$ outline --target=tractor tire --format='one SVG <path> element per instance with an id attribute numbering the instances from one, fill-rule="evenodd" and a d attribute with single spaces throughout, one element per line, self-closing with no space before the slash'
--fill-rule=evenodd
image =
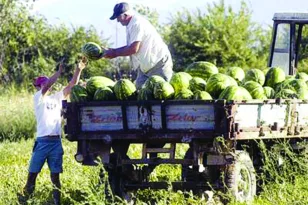
<path id="1" fill-rule="evenodd" d="M 224 182 L 230 192 L 231 190 L 231 194 L 235 197 L 236 201 L 243 202 L 251 202 L 256 194 L 256 190 L 257 186 L 256 181 L 256 173 L 251 159 L 248 153 L 244 151 L 236 151 L 235 154 L 234 162 L 232 164 L 225 166 L 224 175 Z"/>

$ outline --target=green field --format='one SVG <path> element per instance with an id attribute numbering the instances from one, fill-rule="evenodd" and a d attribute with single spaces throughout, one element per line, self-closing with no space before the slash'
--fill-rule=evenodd
<path id="1" fill-rule="evenodd" d="M 0 205 L 15 204 L 19 204 L 17 198 L 17 194 L 21 193 L 26 181 L 28 164 L 30 158 L 34 140 L 33 138 L 34 120 L 32 109 L 32 98 L 30 94 L 24 93 L 12 96 L 4 95 L 0 97 L 0 133 L 2 137 L 0 145 Z M 258 176 L 258 177 L 267 180 L 261 191 L 252 204 L 261 205 L 266 204 L 271 205 L 308 204 L 308 176 L 307 161 L 308 155 L 296 155 L 286 149 L 285 164 L 277 169 L 275 163 L 269 160 L 265 167 L 268 177 Z M 61 176 L 62 188 L 62 204 L 126 204 L 126 202 L 117 198 L 106 200 L 105 187 L 106 183 L 100 183 L 99 174 L 101 166 L 91 167 L 87 166 L 83 166 L 75 161 L 74 156 L 76 149 L 76 143 L 63 139 L 64 153 L 64 171 Z M 160 190 L 158 191 L 146 190 L 134 192 L 135 204 L 158 204 L 162 205 L 169 204 L 207 204 L 206 199 L 201 196 L 195 196 L 191 193 L 175 192 L 168 190 Z M 47 165 L 45 165 L 37 180 L 36 190 L 33 198 L 29 199 L 27 204 L 52 204 L 52 199 L 51 195 L 52 187 L 49 176 L 49 171 Z M 151 180 L 162 180 L 171 181 L 180 179 L 180 166 L 162 165 L 155 169 L 151 176 Z M 132 146 L 129 151 L 131 156 L 140 156 L 141 150 L 141 146 Z M 219 204 L 219 197 L 224 196 L 220 193 L 214 192 L 215 204 Z M 183 156 L 187 147 L 183 146 L 177 152 L 177 156 Z M 273 152 L 267 152 L 269 159 L 275 156 Z M 229 204 L 239 204 L 234 201 Z"/>

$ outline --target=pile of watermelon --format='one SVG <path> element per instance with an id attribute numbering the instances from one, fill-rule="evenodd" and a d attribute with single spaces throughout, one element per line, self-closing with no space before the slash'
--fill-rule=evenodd
<path id="1" fill-rule="evenodd" d="M 215 99 L 236 100 L 240 101 L 256 99 L 261 100 L 281 98 L 284 99 L 299 99 L 308 100 L 308 75 L 304 73 L 298 73 L 294 76 L 286 76 L 283 70 L 278 67 L 273 67 L 266 70 L 266 72 L 258 69 L 249 69 L 245 72 L 241 67 L 231 67 L 226 70 L 226 73 L 219 73 L 219 69 L 213 64 L 209 62 L 195 62 L 187 67 L 184 71 L 175 73 L 169 82 L 165 81 L 162 77 L 155 75 L 147 79 L 139 91 L 137 90 L 133 82 L 127 79 L 122 79 L 115 82 L 109 78 L 102 76 L 94 76 L 87 81 L 84 87 L 77 85 L 73 87 L 70 98 L 72 102 L 98 101 L 133 100 L 145 101 L 152 100 L 211 100 Z"/>

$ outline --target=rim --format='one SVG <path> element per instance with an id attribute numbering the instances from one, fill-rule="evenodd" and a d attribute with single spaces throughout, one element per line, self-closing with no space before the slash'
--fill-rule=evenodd
<path id="1" fill-rule="evenodd" d="M 252 181 L 251 176 L 249 171 L 250 170 L 246 168 L 248 167 L 242 167 L 239 171 L 237 181 L 237 191 L 236 195 L 237 197 L 240 201 L 244 201 L 248 199 L 250 197 L 251 193 L 251 185 Z"/>

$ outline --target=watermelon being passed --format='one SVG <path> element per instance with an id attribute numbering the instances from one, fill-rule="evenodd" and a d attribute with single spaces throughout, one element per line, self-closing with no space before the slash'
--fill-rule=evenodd
<path id="1" fill-rule="evenodd" d="M 81 51 L 84 56 L 91 60 L 96 60 L 100 59 L 103 55 L 103 51 L 102 47 L 97 44 L 93 42 L 88 42 L 82 47 Z"/>

